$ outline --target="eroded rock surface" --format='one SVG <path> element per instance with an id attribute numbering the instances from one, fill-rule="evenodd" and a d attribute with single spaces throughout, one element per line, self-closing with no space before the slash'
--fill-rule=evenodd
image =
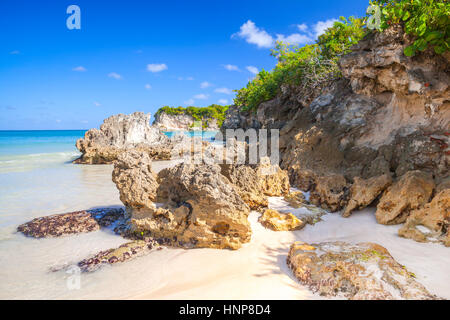
<path id="1" fill-rule="evenodd" d="M 100 227 L 109 227 L 121 220 L 125 220 L 125 213 L 123 209 L 119 208 L 104 208 L 102 209 L 98 209 L 59 214 L 37 218 L 18 227 L 17 230 L 27 236 L 38 238 L 42 238 L 59 237 L 67 235 L 71 235 L 96 231 L 100 229 Z"/>
<path id="2" fill-rule="evenodd" d="M 298 208 L 302 207 L 306 204 L 308 204 L 308 202 L 307 202 L 304 194 L 300 191 L 294 191 L 296 192 L 291 192 L 283 197 L 284 201 L 288 202 L 290 206 L 294 208 Z"/>
<path id="3" fill-rule="evenodd" d="M 385 248 L 377 244 L 371 243 L 350 244 L 342 242 L 329 242 L 308 244 L 301 242 L 295 242 L 291 247 L 286 261 L 297 279 L 303 284 L 307 286 L 314 292 L 327 297 L 343 297 L 355 300 L 415 299 L 413 300 L 436 299 L 436 297 L 427 291 L 425 287 L 416 281 L 414 275 L 396 261 Z"/>
<path id="4" fill-rule="evenodd" d="M 343 217 L 349 217 L 354 210 L 359 210 L 364 208 L 371 204 L 384 190 L 392 184 L 392 179 L 390 175 L 386 174 L 378 177 L 374 177 L 367 179 L 363 179 L 359 177 L 355 177 L 354 182 L 350 189 L 350 194 L 348 203 L 343 213 Z"/>
<path id="5" fill-rule="evenodd" d="M 381 198 L 376 211 L 376 218 L 379 224 L 399 224 L 405 222 L 411 211 L 422 207 L 430 201 L 435 185 L 431 174 L 416 170 L 417 171 L 409 171 L 385 191 Z"/>
<path id="6" fill-rule="evenodd" d="M 266 209 L 259 218 L 259 222 L 264 226 L 274 231 L 290 231 L 299 230 L 303 228 L 306 223 L 295 216 L 291 213 L 281 213 L 275 210 L 271 209 Z"/>
<path id="7" fill-rule="evenodd" d="M 450 246 L 450 189 L 445 189 L 437 194 L 430 203 L 426 204 L 423 208 L 417 209 L 411 212 L 404 225 L 399 230 L 399 235 L 406 238 L 410 238 L 420 242 L 426 242 L 430 241 L 435 242 L 440 241 L 446 246 Z"/>
<path id="8" fill-rule="evenodd" d="M 92 129 L 86 132 L 84 138 L 77 141 L 75 146 L 83 155 L 74 163 L 89 164 L 106 164 L 111 163 L 118 158 L 119 155 L 135 149 L 146 153 L 155 159 L 170 159 L 172 145 L 170 139 L 161 132 L 158 128 L 150 126 L 150 114 L 146 114 L 141 112 L 136 112 L 130 115 L 126 115 L 120 114 L 107 118 L 100 127 L 100 130 L 96 129 Z"/>
<path id="9" fill-rule="evenodd" d="M 337 211 L 343 208 L 347 202 L 347 198 L 348 184 L 344 176 L 340 175 L 329 175 L 320 177 L 315 180 L 315 184 L 312 189 L 310 195 L 310 202 L 315 205 L 321 207 L 326 210 L 333 212 Z"/>

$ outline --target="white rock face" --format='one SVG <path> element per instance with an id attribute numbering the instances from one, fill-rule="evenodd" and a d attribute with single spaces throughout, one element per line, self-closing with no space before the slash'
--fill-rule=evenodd
<path id="1" fill-rule="evenodd" d="M 155 120 L 153 125 L 163 131 L 187 131 L 191 129 L 194 123 L 195 119 L 191 116 L 187 114 L 173 115 L 168 114 L 164 112 L 155 115 Z M 208 125 L 205 130 L 212 131 L 219 130 L 216 119 L 207 119 Z"/>

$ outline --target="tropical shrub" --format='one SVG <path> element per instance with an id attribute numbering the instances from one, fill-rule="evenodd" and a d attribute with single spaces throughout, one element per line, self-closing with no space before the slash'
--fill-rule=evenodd
<path id="1" fill-rule="evenodd" d="M 175 107 L 165 106 L 161 108 L 156 112 L 155 116 L 156 116 L 162 113 L 165 113 L 169 115 L 188 115 L 192 116 L 195 121 L 202 121 L 203 127 L 207 127 L 209 119 L 216 119 L 219 127 L 220 127 L 225 119 L 225 115 L 227 110 L 230 106 L 225 106 L 214 104 L 207 107 L 198 107 L 190 106 L 186 108 L 182 107 Z"/>
<path id="2" fill-rule="evenodd" d="M 431 47 L 438 55 L 450 50 L 450 2 L 443 0 L 375 0 L 370 3 L 379 6 L 381 10 L 380 25 L 379 29 L 381 32 L 393 24 L 399 24 L 403 25 L 404 31 L 408 34 L 413 36 L 415 40 L 412 45 L 405 48 L 404 53 L 407 56 L 413 56 L 419 51 L 423 51 Z"/>

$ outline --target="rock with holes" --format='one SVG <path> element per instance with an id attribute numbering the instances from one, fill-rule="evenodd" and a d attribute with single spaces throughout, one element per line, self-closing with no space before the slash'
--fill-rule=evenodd
<path id="1" fill-rule="evenodd" d="M 294 191 L 296 192 L 292 192 L 284 196 L 284 200 L 289 203 L 290 206 L 294 208 L 298 208 L 302 207 L 308 203 L 303 192 L 299 191 Z"/>
<path id="2" fill-rule="evenodd" d="M 341 209 L 345 206 L 346 202 L 347 193 L 348 187 L 345 177 L 341 175 L 333 174 L 332 175 L 324 176 L 317 178 L 314 185 L 310 195 L 310 202 L 315 205 L 321 207 L 326 210 L 333 212 L 337 211 Z"/>
<path id="3" fill-rule="evenodd" d="M 295 242 L 291 247 L 286 261 L 297 279 L 303 284 L 307 286 L 314 292 L 327 297 L 337 297 L 355 300 L 373 300 L 408 299 L 418 300 L 427 299 L 436 299 L 436 297 L 427 291 L 425 287 L 416 281 L 414 275 L 396 261 L 384 247 L 374 243 L 351 244 L 343 242 L 329 242 L 308 244 L 301 242 Z"/>
<path id="4" fill-rule="evenodd" d="M 354 182 L 350 189 L 350 194 L 348 203 L 343 213 L 343 217 L 349 217 L 354 210 L 359 210 L 364 208 L 371 204 L 384 190 L 392 184 L 392 179 L 389 174 L 385 174 L 377 177 L 373 177 L 368 179 L 363 179 L 359 177 L 355 177 Z"/>
<path id="5" fill-rule="evenodd" d="M 418 170 L 410 171 L 402 176 L 391 186 L 386 190 L 377 206 L 376 217 L 378 223 L 391 225 L 392 224 L 399 224 L 405 222 L 411 211 L 422 207 L 429 202 L 435 186 L 432 175 Z"/>
<path id="6" fill-rule="evenodd" d="M 409 216 L 404 225 L 400 228 L 398 232 L 400 236 L 413 239 L 419 242 L 442 242 L 446 247 L 450 246 L 450 189 L 444 189 L 435 196 L 431 202 L 427 204 L 422 208 L 412 211 Z"/>
<path id="7" fill-rule="evenodd" d="M 187 248 L 200 247 L 237 249 L 244 243 L 250 241 L 251 231 L 247 218 L 250 211 L 248 207 L 238 194 L 235 188 L 226 177 L 221 174 L 221 168 L 216 165 L 182 163 L 174 167 L 162 170 L 158 175 L 157 201 L 165 204 L 161 206 L 152 205 L 146 206 L 134 206 L 128 207 L 131 217 L 132 227 L 135 233 L 148 235 L 155 238 L 164 239 L 166 243 Z"/>

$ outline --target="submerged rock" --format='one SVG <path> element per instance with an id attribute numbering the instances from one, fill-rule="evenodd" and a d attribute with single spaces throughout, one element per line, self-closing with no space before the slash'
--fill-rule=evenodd
<path id="1" fill-rule="evenodd" d="M 377 244 L 371 243 L 350 244 L 343 242 L 329 242 L 308 244 L 303 242 L 295 242 L 290 249 L 287 260 L 288 265 L 292 270 L 296 278 L 303 284 L 307 286 L 314 292 L 327 297 L 343 297 L 355 300 L 415 299 L 413 300 L 434 299 L 438 298 L 428 292 L 425 287 L 416 281 L 414 275 L 396 261 L 385 248 Z"/>
<path id="2" fill-rule="evenodd" d="M 399 229 L 398 234 L 403 237 L 412 239 L 419 242 L 427 242 L 431 241 L 435 242 L 440 241 L 446 246 L 450 246 L 450 189 L 445 189 L 436 195 L 431 202 L 427 204 L 422 208 L 414 210 L 411 212 L 404 225 Z"/>
<path id="3" fill-rule="evenodd" d="M 301 220 L 291 213 L 281 213 L 275 210 L 271 209 L 266 209 L 259 218 L 259 222 L 265 227 L 270 229 L 274 231 L 290 231 L 299 230 L 303 228 L 306 223 Z"/>
<path id="4" fill-rule="evenodd" d="M 348 188 L 347 182 L 344 176 L 340 175 L 329 175 L 320 177 L 315 180 L 315 184 L 312 189 L 310 195 L 310 202 L 315 205 L 321 207 L 326 210 L 333 212 L 337 211 L 343 208 L 347 201 L 346 197 Z"/>
<path id="5" fill-rule="evenodd" d="M 92 257 L 80 261 L 77 265 L 81 270 L 81 272 L 91 272 L 95 271 L 104 265 L 112 265 L 117 263 L 121 263 L 138 257 L 143 256 L 151 252 L 155 248 L 159 247 L 158 243 L 152 239 L 146 239 L 144 240 L 138 240 L 126 243 L 122 245 L 117 248 L 109 249 L 98 253 Z"/>
<path id="6" fill-rule="evenodd" d="M 145 152 L 154 159 L 170 159 L 172 146 L 169 138 L 161 132 L 158 128 L 150 126 L 150 114 L 146 114 L 141 112 L 136 112 L 129 115 L 120 114 L 107 118 L 100 127 L 100 130 L 96 129 L 92 129 L 86 132 L 84 139 L 79 139 L 76 143 L 76 147 L 83 155 L 73 162 L 83 164 L 106 164 L 111 163 L 118 158 L 119 155 L 133 149 Z"/>
<path id="7" fill-rule="evenodd" d="M 435 186 L 432 175 L 417 170 L 415 171 L 409 171 L 385 191 L 381 198 L 376 211 L 376 218 L 379 224 L 399 224 L 405 222 L 408 216 L 412 210 L 421 208 L 429 201 Z"/>
<path id="8" fill-rule="evenodd" d="M 60 214 L 37 218 L 18 227 L 17 230 L 27 236 L 38 238 L 60 237 L 60 236 L 91 232 L 99 230 L 102 227 L 109 227 L 118 221 L 125 218 L 125 213 L 123 209 L 119 208 L 104 208 L 102 209 L 97 209 Z"/>
<path id="9" fill-rule="evenodd" d="M 392 179 L 390 175 L 386 174 L 384 175 L 367 179 L 363 179 L 359 177 L 355 177 L 354 182 L 350 189 L 350 198 L 346 207 L 343 213 L 343 217 L 349 217 L 354 210 L 359 210 L 364 208 L 371 204 L 384 190 L 392 184 Z"/>

